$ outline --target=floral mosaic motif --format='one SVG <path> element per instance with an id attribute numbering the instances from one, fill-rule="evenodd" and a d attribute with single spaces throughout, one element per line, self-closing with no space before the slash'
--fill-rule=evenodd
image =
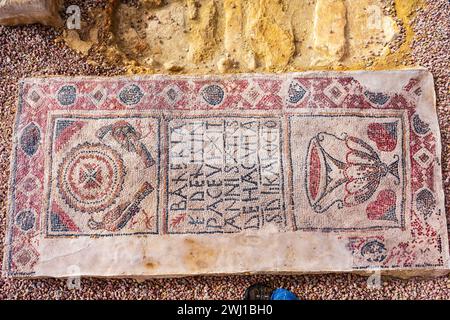
<path id="1" fill-rule="evenodd" d="M 418 211 L 422 214 L 425 219 L 428 219 L 433 213 L 436 207 L 436 200 L 433 194 L 429 189 L 425 188 L 424 188 L 417 193 L 416 198 L 416 207 Z"/>
<path id="2" fill-rule="evenodd" d="M 106 145 L 100 144 L 83 143 L 69 151 L 60 165 L 57 178 L 59 192 L 69 207 L 77 211 L 90 213 L 106 209 L 111 206 L 119 195 L 122 189 L 125 174 L 125 170 L 122 159 L 119 153 Z"/>
<path id="3" fill-rule="evenodd" d="M 23 131 L 20 140 L 20 144 L 23 151 L 29 156 L 33 156 L 36 152 L 38 150 L 41 138 L 41 133 L 39 127 L 34 124 L 35 123 L 30 123 Z"/>
<path id="4" fill-rule="evenodd" d="M 365 91 L 364 95 L 373 103 L 377 105 L 382 106 L 387 103 L 390 98 L 389 95 L 379 92 L 377 92 Z"/>
<path id="5" fill-rule="evenodd" d="M 201 93 L 204 100 L 209 104 L 213 106 L 217 106 L 218 105 L 223 101 L 224 97 L 224 91 L 219 85 L 213 84 L 214 85 L 209 85 L 204 88 L 203 88 Z"/>
<path id="6" fill-rule="evenodd" d="M 306 169 L 306 183 L 308 199 L 313 210 L 318 213 L 323 213 L 334 207 L 340 209 L 361 204 L 369 200 L 377 190 L 381 180 L 389 174 L 399 181 L 398 166 L 399 157 L 395 155 L 391 164 L 386 164 L 381 161 L 379 156 L 373 148 L 361 139 L 344 134 L 342 138 L 326 132 L 321 132 L 311 139 L 308 147 Z"/>
<path id="7" fill-rule="evenodd" d="M 69 106 L 74 104 L 75 103 L 77 94 L 76 93 L 76 87 L 72 85 L 66 85 L 62 87 L 58 91 L 57 95 L 57 99 L 62 106 Z"/>
<path id="8" fill-rule="evenodd" d="M 120 101 L 126 105 L 132 106 L 138 104 L 141 100 L 144 95 L 143 91 L 141 89 L 138 85 L 134 84 L 132 84 L 123 88 L 120 92 L 118 96 Z"/>

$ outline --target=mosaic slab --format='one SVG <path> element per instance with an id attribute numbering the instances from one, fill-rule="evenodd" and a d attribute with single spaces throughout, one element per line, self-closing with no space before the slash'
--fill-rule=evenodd
<path id="1" fill-rule="evenodd" d="M 216 76 L 151 76 L 104 78 L 29 78 L 20 82 L 19 103 L 14 138 L 6 245 L 4 249 L 3 273 L 10 276 L 61 277 L 72 275 L 124 277 L 274 272 L 281 273 L 342 272 L 382 270 L 388 272 L 404 271 L 420 274 L 445 273 L 450 265 L 440 161 L 441 148 L 432 77 L 426 70 L 399 71 L 333 73 L 329 72 Z"/>

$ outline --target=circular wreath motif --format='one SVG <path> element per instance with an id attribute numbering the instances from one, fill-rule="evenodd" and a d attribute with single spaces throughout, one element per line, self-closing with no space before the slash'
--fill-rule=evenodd
<path id="1" fill-rule="evenodd" d="M 33 228 L 35 224 L 36 219 L 34 211 L 30 209 L 26 209 L 18 213 L 17 217 L 16 218 L 16 223 L 23 231 L 27 231 Z"/>
<path id="2" fill-rule="evenodd" d="M 125 173 L 123 161 L 118 152 L 108 146 L 101 144 L 95 144 L 85 143 L 77 146 L 70 150 L 63 160 L 59 167 L 57 177 L 57 186 L 62 197 L 68 206 L 78 211 L 91 213 L 101 211 L 111 206 L 119 195 L 123 186 Z"/>
<path id="3" fill-rule="evenodd" d="M 202 95 L 205 101 L 209 104 L 215 106 L 219 105 L 223 100 L 225 94 L 223 89 L 218 85 L 212 84 L 214 85 L 209 85 L 202 89 Z"/>
<path id="4" fill-rule="evenodd" d="M 74 104 L 76 100 L 76 89 L 74 86 L 70 85 L 66 85 L 66 86 L 61 87 L 57 94 L 57 98 L 60 104 L 64 106 L 68 106 Z"/>

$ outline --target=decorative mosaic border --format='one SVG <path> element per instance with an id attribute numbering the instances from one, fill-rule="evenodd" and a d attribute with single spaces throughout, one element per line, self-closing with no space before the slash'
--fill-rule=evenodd
<path id="1" fill-rule="evenodd" d="M 50 157 L 49 166 L 50 166 L 49 170 L 51 173 L 52 165 L 52 160 L 53 154 L 52 150 L 54 142 L 54 132 L 56 121 L 60 118 L 69 119 L 97 120 L 95 119 L 154 119 L 158 121 L 158 133 L 156 165 L 157 178 L 155 192 L 159 195 L 161 180 L 160 174 L 161 168 L 160 169 L 161 157 L 160 135 L 161 127 L 161 119 L 162 118 L 150 115 L 136 115 L 122 116 L 118 118 L 111 115 L 90 115 L 86 114 L 84 115 L 80 114 L 62 115 L 53 115 L 52 113 L 50 121 L 51 129 L 48 135 L 49 137 L 49 151 Z M 47 204 L 45 209 L 46 215 L 44 228 L 46 237 L 68 237 L 91 236 L 100 237 L 123 236 L 137 235 L 158 234 L 159 230 L 159 220 L 160 210 L 159 203 L 160 205 L 159 197 L 157 197 L 157 208 L 155 218 L 155 231 L 139 232 L 118 232 L 120 233 L 105 232 L 101 234 L 83 233 L 74 233 L 66 232 L 57 234 L 53 234 L 49 232 L 51 193 L 50 179 L 52 178 L 49 172 L 48 183 L 48 192 L 46 195 Z"/>

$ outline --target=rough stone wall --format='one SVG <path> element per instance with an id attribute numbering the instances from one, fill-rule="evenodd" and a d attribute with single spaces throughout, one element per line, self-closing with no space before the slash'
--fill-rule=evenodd
<path id="1" fill-rule="evenodd" d="M 341 70 L 371 68 L 381 69 L 399 66 L 409 51 L 410 34 L 408 27 L 413 10 L 419 7 L 419 1 L 367 0 L 185 0 L 148 1 L 133 2 L 111 1 L 111 13 L 106 24 L 110 26 L 109 42 L 105 51 L 113 60 L 119 60 L 128 66 L 131 72 L 159 73 L 164 72 L 200 73 L 251 72 L 256 71 L 273 72 L 325 69 Z"/>

